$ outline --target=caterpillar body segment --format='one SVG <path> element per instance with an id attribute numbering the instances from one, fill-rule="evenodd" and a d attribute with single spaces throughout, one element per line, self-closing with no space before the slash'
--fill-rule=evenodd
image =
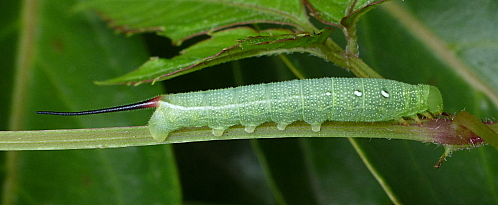
<path id="1" fill-rule="evenodd" d="M 440 114 L 443 107 L 441 94 L 436 87 L 427 85 L 413 85 L 386 79 L 348 78 L 323 78 L 319 79 L 307 79 L 255 85 L 243 86 L 232 88 L 185 93 L 162 95 L 157 102 L 157 108 L 149 122 L 149 129 L 155 140 L 162 141 L 173 131 L 185 127 L 198 127 L 207 126 L 213 129 L 213 134 L 220 137 L 225 130 L 234 125 L 240 124 L 246 127 L 248 133 L 254 132 L 255 128 L 263 123 L 272 121 L 278 124 L 277 128 L 283 131 L 288 124 L 297 121 L 304 121 L 312 126 L 312 130 L 316 132 L 320 131 L 320 125 L 325 121 L 345 121 L 368 122 L 385 121 L 407 117 L 411 117 L 428 112 L 435 115 Z"/>

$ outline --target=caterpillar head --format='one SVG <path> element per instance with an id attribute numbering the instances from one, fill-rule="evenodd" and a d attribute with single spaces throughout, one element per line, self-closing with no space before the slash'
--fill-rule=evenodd
<path id="1" fill-rule="evenodd" d="M 434 115 L 438 115 L 442 113 L 443 111 L 443 101 L 442 96 L 440 92 L 437 88 L 433 86 L 429 86 L 429 90 L 427 103 L 427 111 L 428 111 Z"/>

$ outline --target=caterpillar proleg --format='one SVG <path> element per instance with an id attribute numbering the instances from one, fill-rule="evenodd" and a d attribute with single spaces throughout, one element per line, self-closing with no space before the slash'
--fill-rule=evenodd
<path id="1" fill-rule="evenodd" d="M 321 78 L 319 79 L 308 79 L 244 86 L 222 89 L 183 93 L 162 95 L 152 99 L 124 106 L 79 112 L 58 112 L 44 111 L 36 113 L 43 114 L 66 115 L 80 115 L 155 107 L 157 108 L 149 121 L 149 129 L 154 139 L 158 141 L 163 141 L 169 133 L 184 127 L 198 127 L 207 126 L 211 128 L 214 135 L 220 136 L 231 126 L 239 124 L 243 125 L 248 133 L 254 132 L 255 128 L 263 123 L 271 121 L 277 123 L 278 130 L 284 130 L 286 126 L 296 121 L 304 121 L 311 125 L 313 131 L 318 132 L 322 123 L 326 121 L 345 121 L 366 122 L 387 121 L 407 117 L 418 119 L 416 114 L 431 115 L 437 115 L 442 113 L 443 107 L 442 97 L 439 90 L 433 86 L 420 84 L 413 85 L 386 79 L 356 78 Z"/>

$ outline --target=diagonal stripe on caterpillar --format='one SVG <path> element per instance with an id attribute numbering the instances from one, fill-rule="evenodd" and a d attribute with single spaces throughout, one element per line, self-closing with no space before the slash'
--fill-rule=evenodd
<path id="1" fill-rule="evenodd" d="M 37 113 L 42 114 L 65 115 L 82 115 L 157 107 L 149 122 L 149 129 L 154 139 L 158 141 L 163 141 L 169 133 L 184 127 L 196 127 L 207 126 L 213 129 L 213 134 L 220 137 L 228 127 L 239 124 L 243 125 L 248 133 L 252 133 L 258 125 L 271 121 L 277 123 L 278 130 L 284 130 L 286 126 L 296 121 L 304 121 L 310 124 L 313 131 L 318 132 L 322 123 L 326 121 L 345 121 L 368 122 L 385 121 L 410 117 L 418 120 L 417 114 L 436 115 L 442 113 L 443 107 L 442 97 L 439 90 L 433 86 L 420 84 L 413 85 L 386 79 L 356 78 L 322 78 L 314 79 L 295 80 L 214 90 L 162 95 L 152 99 L 133 104 L 109 108 L 79 112 L 62 112 L 42 111 Z"/>

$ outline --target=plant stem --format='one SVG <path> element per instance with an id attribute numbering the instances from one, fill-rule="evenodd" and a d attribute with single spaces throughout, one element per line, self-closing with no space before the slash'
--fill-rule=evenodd
<path id="1" fill-rule="evenodd" d="M 244 139 L 267 138 L 308 137 L 344 137 L 367 138 L 406 139 L 434 143 L 463 144 L 467 141 L 452 140 L 451 136 L 447 136 L 449 123 L 446 125 L 444 120 L 424 120 L 424 126 L 419 126 L 413 121 L 409 121 L 413 125 L 409 126 L 400 125 L 394 121 L 369 123 L 365 122 L 360 123 L 356 122 L 326 122 L 322 124 L 322 130 L 319 132 L 312 132 L 309 124 L 302 122 L 297 122 L 288 126 L 285 131 L 276 130 L 276 123 L 266 123 L 258 127 L 254 133 L 246 133 L 243 126 L 238 125 L 232 127 L 225 132 L 223 136 L 218 137 L 211 134 L 211 129 L 206 127 L 196 128 L 186 128 L 170 133 L 166 140 L 161 142 L 154 141 L 149 132 L 147 126 L 135 127 L 125 127 L 90 129 L 58 130 L 30 131 L 4 131 L 0 132 L 0 150 L 50 150 L 73 149 L 108 148 L 163 144 L 182 143 L 202 141 Z M 498 126 L 492 125 L 492 129 L 498 130 Z"/>
<path id="2" fill-rule="evenodd" d="M 364 62 L 359 58 L 354 55 L 349 55 L 341 48 L 334 42 L 328 38 L 324 45 L 318 46 L 321 51 L 327 60 L 331 61 L 340 66 L 348 69 L 356 75 L 356 76 L 364 78 L 384 78 L 376 72 L 371 68 Z"/>

